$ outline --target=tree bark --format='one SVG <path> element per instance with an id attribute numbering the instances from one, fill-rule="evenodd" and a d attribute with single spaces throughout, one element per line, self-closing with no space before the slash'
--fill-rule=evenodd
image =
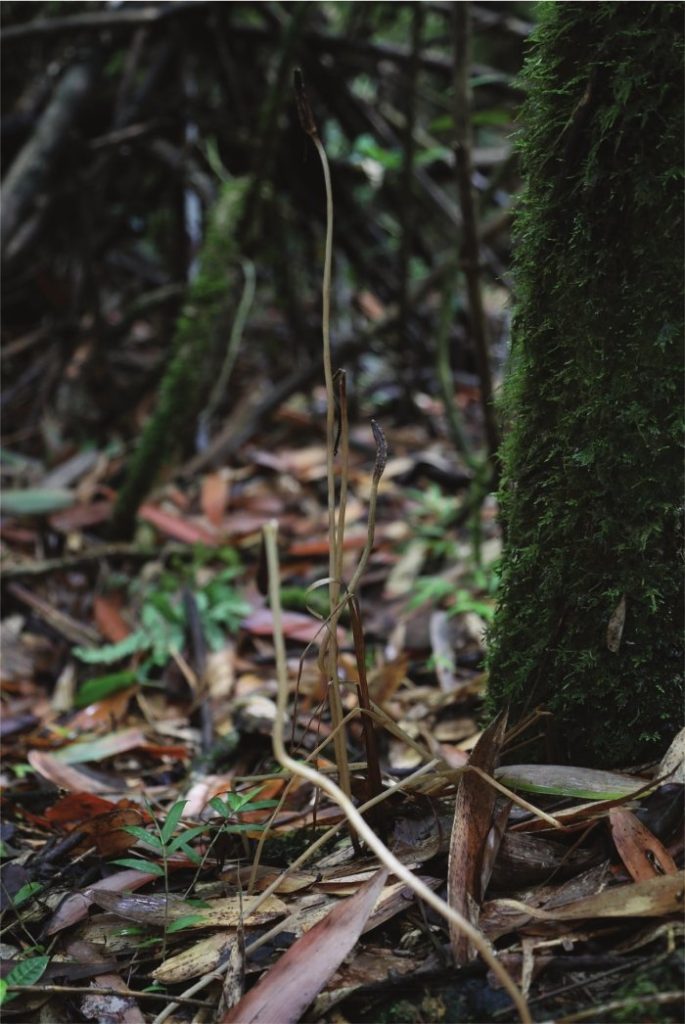
<path id="1" fill-rule="evenodd" d="M 96 71 L 94 62 L 77 63 L 68 69 L 59 83 L 52 99 L 42 116 L 34 133 L 15 159 L 3 182 L 1 206 L 2 234 L 2 250 L 5 251 L 42 188 L 47 183 L 55 161 L 68 140 L 70 128 L 77 119 L 95 80 Z"/>
<path id="2" fill-rule="evenodd" d="M 554 712 L 558 739 L 551 756 L 594 765 L 625 765 L 659 753 L 679 727 L 682 710 L 681 666 L 683 595 L 680 564 L 682 476 L 680 441 L 682 313 L 682 9 L 679 3 L 546 3 L 526 73 L 529 86 L 522 151 L 528 185 L 517 216 L 517 309 L 514 327 L 514 349 L 506 403 L 512 424 L 503 454 L 502 514 L 507 530 L 499 604 L 490 642 L 490 689 L 493 708 L 510 702 L 516 718 L 540 704 Z"/>

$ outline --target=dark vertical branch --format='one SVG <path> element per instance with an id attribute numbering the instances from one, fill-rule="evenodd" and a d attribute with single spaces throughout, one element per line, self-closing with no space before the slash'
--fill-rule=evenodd
<path id="1" fill-rule="evenodd" d="M 415 1 L 412 6 L 411 58 L 406 77 L 406 99 L 403 159 L 400 188 L 402 197 L 401 210 L 402 234 L 399 255 L 399 285 L 400 332 L 406 343 L 409 342 L 408 332 L 409 310 L 409 267 L 415 219 L 415 206 L 412 192 L 414 168 L 414 137 L 416 114 L 416 98 L 423 20 L 423 5 Z"/>
<path id="2" fill-rule="evenodd" d="M 295 6 L 289 20 L 283 29 L 283 36 L 280 44 L 278 61 L 273 80 L 268 88 L 259 117 L 257 151 L 254 158 L 252 180 L 238 231 L 239 237 L 258 238 L 257 212 L 262 185 L 271 175 L 279 141 L 278 120 L 284 105 L 290 98 L 289 83 L 292 73 L 292 67 L 299 42 L 310 12 L 309 5 L 301 0 Z"/>
<path id="3" fill-rule="evenodd" d="M 471 97 L 469 81 L 470 55 L 470 3 L 456 2 L 453 7 L 455 46 L 455 65 L 454 84 L 455 104 L 454 111 L 456 171 L 463 225 L 461 249 L 461 261 L 467 284 L 471 330 L 474 343 L 481 388 L 481 395 L 487 444 L 490 459 L 496 472 L 499 435 L 493 403 L 493 391 L 480 280 L 480 257 L 476 210 L 471 183 L 472 173 L 471 150 Z"/>

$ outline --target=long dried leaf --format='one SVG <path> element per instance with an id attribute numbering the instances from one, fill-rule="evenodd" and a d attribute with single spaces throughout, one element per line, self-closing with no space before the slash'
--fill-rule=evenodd
<path id="1" fill-rule="evenodd" d="M 613 917 L 659 917 L 682 912 L 685 899 L 685 873 L 680 872 L 676 875 L 659 876 L 642 882 L 608 888 L 596 894 L 550 911 L 534 908 L 514 900 L 504 900 L 498 901 L 501 906 L 523 911 L 536 919 L 548 921 L 563 921 Z"/>
<path id="2" fill-rule="evenodd" d="M 272 1024 L 277 1021 L 281 1024 L 296 1024 L 306 1008 L 318 994 L 356 943 L 384 885 L 388 872 L 383 867 L 350 899 L 338 905 L 322 920 L 293 945 L 249 993 L 221 1019 L 221 1024 Z"/>
<path id="3" fill-rule="evenodd" d="M 72 766 L 59 761 L 55 756 L 45 751 L 29 750 L 27 760 L 35 772 L 61 788 L 74 793 L 87 793 L 96 794 L 102 792 L 110 793 L 120 787 L 118 781 L 113 779 L 111 782 L 103 778 L 97 779 L 80 771 Z"/>
<path id="4" fill-rule="evenodd" d="M 105 891 L 113 892 L 138 888 L 150 881 L 155 880 L 156 876 L 150 873 L 133 870 L 125 870 L 95 883 L 85 892 L 75 892 L 66 897 L 59 905 L 47 925 L 45 931 L 46 935 L 51 935 L 63 929 L 76 923 L 86 917 L 89 908 L 94 901 L 95 894 L 99 894 Z"/>
<path id="5" fill-rule="evenodd" d="M 272 896 L 263 901 L 258 912 L 243 920 L 243 901 L 239 895 L 210 901 L 208 907 L 198 908 L 177 897 L 160 894 L 147 895 L 143 894 L 106 892 L 92 888 L 85 891 L 87 895 L 104 910 L 140 924 L 162 926 L 169 925 L 183 921 L 184 926 L 189 929 L 213 927 L 236 927 L 242 923 L 248 926 L 259 925 L 287 913 L 287 906 L 279 899 Z"/>
<path id="6" fill-rule="evenodd" d="M 448 904 L 477 926 L 482 896 L 481 885 L 483 858 L 496 800 L 496 790 L 474 772 L 466 772 L 460 782 L 456 800 L 449 855 L 448 878 Z M 484 731 L 471 755 L 470 764 L 492 775 L 498 759 L 506 727 L 506 714 L 501 714 Z M 450 940 L 456 964 L 465 964 L 471 957 L 472 953 L 469 941 L 460 930 L 450 924 Z"/>

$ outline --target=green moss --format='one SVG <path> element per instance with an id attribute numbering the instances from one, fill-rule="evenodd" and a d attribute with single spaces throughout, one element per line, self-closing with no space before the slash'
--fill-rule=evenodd
<path id="1" fill-rule="evenodd" d="M 152 486 L 160 469 L 183 443 L 195 417 L 216 364 L 216 335 L 222 324 L 221 314 L 230 294 L 230 283 L 235 272 L 237 249 L 237 226 L 250 179 L 234 179 L 224 184 L 210 216 L 206 237 L 200 257 L 198 274 L 189 286 L 186 300 L 177 323 L 169 364 L 161 383 L 157 405 L 145 427 L 118 497 L 113 520 L 113 534 L 118 535 L 130 534 L 137 509 Z"/>
<path id="2" fill-rule="evenodd" d="M 540 704 L 556 712 L 563 755 L 578 763 L 618 764 L 658 753 L 679 726 L 682 703 L 680 649 L 683 614 L 678 511 L 682 493 L 680 441 L 682 310 L 682 8 L 678 3 L 546 3 L 525 72 L 529 89 L 520 144 L 528 186 L 517 215 L 517 306 L 512 367 L 505 400 L 511 426 L 503 454 L 502 514 L 507 530 L 500 601 L 491 638 L 491 704 L 510 703 L 515 717 Z M 608 620 L 625 594 L 626 618 L 621 646 L 615 654 L 606 647 Z"/>

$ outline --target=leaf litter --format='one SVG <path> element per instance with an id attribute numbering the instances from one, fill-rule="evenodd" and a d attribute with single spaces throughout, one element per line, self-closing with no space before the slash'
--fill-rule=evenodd
<path id="1" fill-rule="evenodd" d="M 97 594 L 80 627 L 68 578 L 45 573 L 16 593 L 38 618 L 50 604 L 69 618 L 44 615 L 53 643 L 88 641 L 91 650 L 104 651 L 135 633 L 139 611 L 150 600 L 166 617 L 169 648 L 164 663 L 146 665 L 144 648 L 113 662 L 128 685 L 77 710 L 44 712 L 5 737 L 3 856 L 8 895 L 6 944 L 12 1008 L 31 1004 L 10 968 L 47 956 L 49 985 L 75 976 L 67 950 L 77 942 L 90 943 L 104 965 L 92 985 L 111 994 L 84 996 L 77 1003 L 86 1020 L 110 1011 L 119 985 L 125 1019 L 153 1021 L 160 1008 L 145 992 L 165 993 L 183 1017 L 185 989 L 204 982 L 198 998 L 216 1007 L 218 1020 L 298 1020 L 312 1002 L 326 1020 L 340 1007 L 364 1014 L 390 1000 L 389 971 L 398 983 L 448 999 L 450 949 L 470 985 L 491 986 L 468 943 L 421 909 L 407 886 L 381 871 L 345 831 L 343 818 L 305 783 L 292 784 L 274 764 L 270 743 L 276 687 L 273 675 L 273 616 L 249 578 L 261 515 L 235 544 L 241 566 L 233 577 L 245 609 L 213 654 L 216 666 L 188 683 L 173 656 L 179 652 L 194 673 L 199 665 L 175 608 L 183 585 L 205 586 L 222 571 L 213 539 L 226 543 L 222 517 L 231 515 L 231 488 L 216 476 L 197 491 L 198 511 L 174 509 L 173 520 L 188 521 L 188 533 L 165 516 L 143 514 L 159 531 L 160 559 L 135 586 Z M 645 949 L 656 959 L 677 939 L 683 899 L 680 788 L 677 746 L 661 766 L 618 774 L 568 766 L 498 764 L 507 740 L 503 721 L 478 734 L 479 665 L 459 656 L 474 642 L 469 630 L 449 636 L 450 609 L 440 597 L 422 626 L 422 607 L 409 600 L 427 548 L 413 555 L 417 568 L 387 595 L 405 629 L 403 648 L 394 651 L 373 599 L 405 556 L 382 518 L 366 596 L 365 631 L 374 656 L 367 680 L 382 742 L 383 791 L 374 822 L 398 857 L 479 927 L 532 996 L 553 1012 L 559 981 L 583 971 L 589 989 L 602 973 L 588 967 L 588 951 L 628 973 Z M 325 576 L 326 535 L 317 512 L 307 546 L 295 538 L 288 546 L 282 582 L 303 581 L 284 622 L 290 661 L 293 748 L 326 773 L 336 766 L 322 755 L 330 734 L 313 644 L 325 623 L 311 608 L 308 583 Z M 44 696 L 45 669 L 34 661 L 27 627 L 7 636 L 24 651 L 3 684 L 4 712 L 16 720 Z M 349 620 L 337 626 L 347 686 L 342 695 L 353 749 L 360 750 L 351 777 L 363 803 L 364 747 L 356 694 L 357 678 Z M 315 486 L 324 452 L 316 449 L 283 460 L 279 473 L 297 473 L 298 489 Z M 199 701 L 210 709 L 214 741 L 203 748 Z M 384 485 L 392 518 L 405 499 L 390 481 Z M 185 547 L 173 565 L 163 552 L 170 534 Z M 255 915 L 244 914 L 254 895 L 276 884 Z M 228 795 L 237 798 L 221 819 L 211 804 Z M 252 493 L 260 505 L 273 493 L 266 478 Z M 330 840 L 308 859 L 306 850 L 328 829 Z M 457 654 L 438 669 L 429 665 L 441 652 Z M 21 862 L 23 885 L 17 887 L 8 868 Z M 354 565 L 360 547 L 347 547 L 344 564 Z M 80 679 L 93 669 L 70 656 Z M 55 1007 L 79 999 L 54 992 Z M 72 837 L 78 841 L 61 857 L 58 847 Z M 125 854 L 140 870 L 116 866 Z M 166 848 L 154 842 L 169 823 Z M 524 809 L 539 802 L 544 815 Z M 493 989 L 492 1006 L 505 1004 Z M 185 804 L 170 822 L 170 808 Z M 619 951 L 615 921 L 622 923 Z"/>

